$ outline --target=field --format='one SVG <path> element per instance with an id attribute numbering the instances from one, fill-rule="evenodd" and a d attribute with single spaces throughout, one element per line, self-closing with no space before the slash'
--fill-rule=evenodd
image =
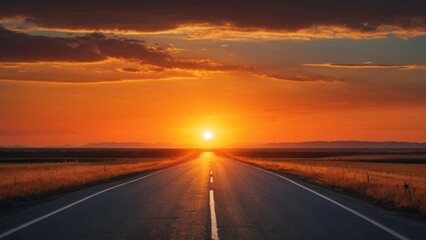
<path id="1" fill-rule="evenodd" d="M 198 156 L 198 152 L 193 150 L 184 150 L 162 149 L 155 150 L 91 149 L 38 149 L 4 150 L 0 150 L 0 204 L 5 204 L 44 196 L 66 190 L 92 184 L 121 176 L 163 168 L 183 162 Z"/>
<path id="2" fill-rule="evenodd" d="M 370 149 L 362 150 L 349 149 L 345 150 L 306 150 L 294 149 L 292 150 L 229 150 L 224 153 L 234 158 L 266 169 L 285 172 L 302 177 L 312 182 L 348 192 L 380 204 L 388 206 L 426 214 L 426 150 L 374 150 Z"/>

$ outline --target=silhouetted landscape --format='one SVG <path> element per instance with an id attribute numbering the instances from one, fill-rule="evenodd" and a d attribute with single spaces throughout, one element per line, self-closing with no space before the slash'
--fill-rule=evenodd
<path id="1" fill-rule="evenodd" d="M 426 148 L 426 143 L 410 142 L 404 142 L 390 141 L 382 142 L 360 141 L 314 141 L 310 142 L 282 142 L 274 143 L 237 145 L 231 147 L 252 148 L 332 148 L 348 148 L 346 149 L 355 148 L 376 148 L 374 149 L 387 148 L 395 149 L 402 148 Z"/>

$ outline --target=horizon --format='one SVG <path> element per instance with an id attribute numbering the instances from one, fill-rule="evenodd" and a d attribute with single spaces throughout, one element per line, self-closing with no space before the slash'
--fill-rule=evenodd
<path id="1" fill-rule="evenodd" d="M 236 143 L 225 146 L 210 147 L 208 146 L 187 146 L 170 143 L 157 143 L 135 142 L 92 142 L 80 145 L 21 145 L 17 144 L 9 145 L 0 145 L 0 148 L 6 149 L 33 148 L 43 148 L 74 149 L 72 148 L 81 149 L 213 149 L 270 149 L 290 149 L 294 148 L 307 149 L 319 149 L 323 148 L 326 149 L 347 148 L 360 149 L 364 148 L 379 149 L 391 148 L 402 149 L 406 148 L 419 149 L 426 148 L 426 142 L 387 141 L 369 141 L 353 140 L 331 141 L 323 141 L 319 140 L 317 141 L 287 142 L 248 143 Z"/>

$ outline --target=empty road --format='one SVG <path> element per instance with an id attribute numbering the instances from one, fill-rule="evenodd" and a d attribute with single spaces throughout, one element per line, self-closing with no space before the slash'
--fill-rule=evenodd
<path id="1" fill-rule="evenodd" d="M 205 152 L 197 159 L 177 166 L 79 190 L 62 195 L 55 199 L 0 217 L 0 239 L 7 239 L 164 239 L 376 239 L 426 239 L 426 223 L 410 220 L 357 199 L 284 175 L 279 175 L 218 156 L 210 152 Z"/>

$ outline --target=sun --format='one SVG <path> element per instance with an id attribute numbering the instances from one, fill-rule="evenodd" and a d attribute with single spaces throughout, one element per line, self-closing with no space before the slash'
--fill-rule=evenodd
<path id="1" fill-rule="evenodd" d="M 212 139 L 213 135 L 210 131 L 204 131 L 203 136 L 205 140 L 209 140 Z"/>

